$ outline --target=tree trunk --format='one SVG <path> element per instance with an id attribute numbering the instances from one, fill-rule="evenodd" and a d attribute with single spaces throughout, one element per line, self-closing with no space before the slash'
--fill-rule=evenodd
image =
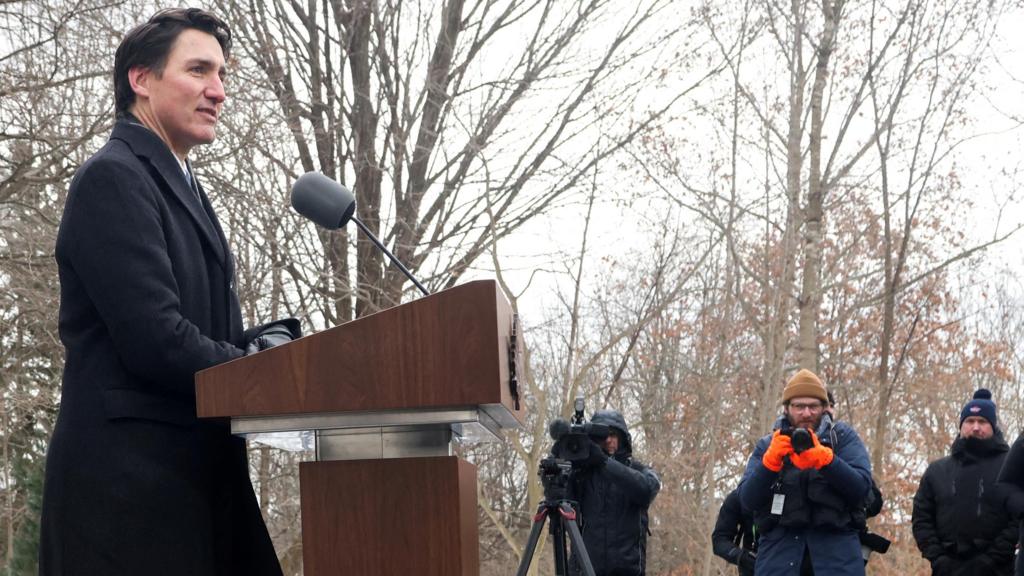
<path id="1" fill-rule="evenodd" d="M 807 206 L 804 213 L 803 252 L 804 259 L 801 292 L 799 305 L 798 357 L 800 367 L 818 372 L 818 315 L 821 305 L 821 274 L 823 227 L 823 201 L 825 194 L 822 179 L 823 98 L 829 73 L 829 67 L 838 25 L 840 3 L 826 0 L 821 3 L 824 20 L 824 28 L 817 47 L 815 76 L 811 94 L 810 159 Z"/>
<path id="2" fill-rule="evenodd" d="M 358 217 L 372 234 L 380 237 L 380 209 L 382 173 L 378 165 L 376 146 L 378 115 L 370 96 L 375 93 L 371 84 L 371 54 L 370 40 L 374 9 L 373 0 L 350 0 L 347 44 L 350 70 L 352 78 L 352 130 L 354 137 L 354 149 L 355 191 Z M 360 292 L 356 295 L 356 317 L 361 317 L 393 304 L 382 302 L 382 265 L 383 255 L 365 235 L 359 234 L 357 238 L 357 284 Z"/>
<path id="3" fill-rule="evenodd" d="M 778 284 L 772 295 L 771 305 L 767 308 L 765 365 L 762 375 L 762 404 L 759 430 L 763 433 L 770 429 L 775 417 L 779 390 L 783 379 L 785 356 L 788 340 L 789 316 L 792 304 L 792 292 L 795 282 L 797 235 L 802 222 L 800 206 L 801 179 L 803 158 L 801 146 L 802 134 L 804 71 L 802 52 L 804 29 L 799 0 L 791 0 L 791 13 L 793 20 L 793 43 L 789 61 L 790 81 L 790 102 L 786 148 L 787 156 L 786 184 L 787 212 L 780 256 L 783 260 Z"/>

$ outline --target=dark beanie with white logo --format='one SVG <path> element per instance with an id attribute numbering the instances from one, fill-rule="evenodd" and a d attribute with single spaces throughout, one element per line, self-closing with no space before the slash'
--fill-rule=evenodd
<path id="1" fill-rule="evenodd" d="M 997 427 L 997 409 L 995 404 L 991 399 L 993 394 L 987 389 L 981 388 L 975 392 L 972 399 L 963 407 L 960 417 L 960 423 L 961 427 L 966 418 L 974 416 L 985 418 L 993 427 Z"/>

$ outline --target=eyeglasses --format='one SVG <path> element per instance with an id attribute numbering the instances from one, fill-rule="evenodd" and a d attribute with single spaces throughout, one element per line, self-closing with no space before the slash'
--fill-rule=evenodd
<path id="1" fill-rule="evenodd" d="M 819 403 L 793 403 L 789 404 L 790 409 L 798 412 L 805 411 L 815 412 L 823 409 L 824 407 L 823 403 L 817 402 Z"/>

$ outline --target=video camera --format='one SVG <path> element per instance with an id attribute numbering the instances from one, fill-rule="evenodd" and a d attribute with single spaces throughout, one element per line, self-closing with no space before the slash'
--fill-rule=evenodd
<path id="1" fill-rule="evenodd" d="M 580 396 L 574 400 L 574 413 L 570 422 L 560 418 L 553 420 L 549 426 L 549 434 L 555 442 L 550 452 L 553 458 L 566 461 L 578 466 L 588 460 L 591 443 L 603 443 L 610 433 L 610 428 L 606 425 L 587 422 L 584 418 L 584 399 Z"/>

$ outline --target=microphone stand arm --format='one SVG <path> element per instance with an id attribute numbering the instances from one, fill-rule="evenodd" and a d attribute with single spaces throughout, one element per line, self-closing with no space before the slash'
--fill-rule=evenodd
<path id="1" fill-rule="evenodd" d="M 421 291 L 424 296 L 429 296 L 430 293 L 412 274 L 380 241 L 358 218 L 352 215 L 351 219 L 362 231 L 382 252 L 388 256 L 392 263 L 398 267 L 409 280 Z"/>

